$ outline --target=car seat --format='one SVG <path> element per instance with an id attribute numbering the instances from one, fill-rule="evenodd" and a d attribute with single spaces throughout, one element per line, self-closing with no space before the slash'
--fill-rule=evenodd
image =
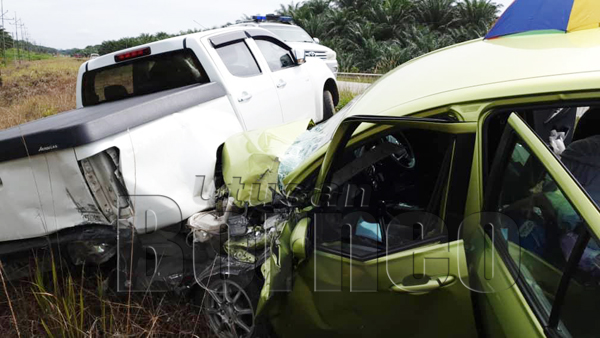
<path id="1" fill-rule="evenodd" d="M 129 95 L 125 87 L 121 85 L 111 85 L 104 88 L 104 95 L 106 100 L 108 101 L 112 101 L 122 99 L 128 96 Z"/>
<path id="2" fill-rule="evenodd" d="M 600 124 L 600 107 L 592 107 L 580 118 L 575 130 L 573 141 L 581 140 L 594 135 L 600 134 L 598 127 Z"/>

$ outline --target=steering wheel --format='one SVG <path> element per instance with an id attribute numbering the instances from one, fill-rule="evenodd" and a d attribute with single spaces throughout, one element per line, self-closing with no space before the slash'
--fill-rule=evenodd
<path id="1" fill-rule="evenodd" d="M 382 138 L 376 143 L 379 145 L 389 142 L 402 148 L 398 152 L 392 153 L 389 157 L 393 162 L 402 168 L 410 170 L 414 169 L 416 164 L 416 159 L 410 144 L 403 134 L 400 134 L 403 142 L 399 141 L 395 136 L 389 135 Z M 371 185 L 376 192 L 382 187 L 385 186 L 385 177 L 378 168 L 386 164 L 381 162 L 372 164 L 370 167 L 365 170 L 365 174 Z"/>
<path id="2" fill-rule="evenodd" d="M 398 165 L 405 169 L 413 169 L 416 164 L 416 159 L 412 147 L 404 135 L 405 134 L 400 133 L 399 135 L 402 140 L 398 140 L 394 135 L 389 135 L 383 138 L 378 142 L 383 143 L 387 142 L 400 146 L 404 148 L 398 152 L 391 154 L 390 158 Z"/>

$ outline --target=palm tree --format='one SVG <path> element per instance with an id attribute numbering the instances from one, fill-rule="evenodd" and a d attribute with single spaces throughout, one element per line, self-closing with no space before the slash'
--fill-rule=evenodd
<path id="1" fill-rule="evenodd" d="M 495 21 L 499 13 L 500 5 L 497 4 L 489 0 L 465 0 L 458 2 L 456 7 L 458 16 L 458 20 L 461 25 L 487 26 Z"/>
<path id="2" fill-rule="evenodd" d="M 298 3 L 291 2 L 291 3 L 287 5 L 281 4 L 279 9 L 275 11 L 277 14 L 282 15 L 288 16 L 295 17 L 296 12 L 300 9 L 301 5 L 302 4 Z"/>
<path id="3" fill-rule="evenodd" d="M 456 15 L 456 0 L 418 0 L 414 8 L 414 13 L 416 21 L 420 24 L 425 25 L 435 30 L 441 30 L 447 28 L 457 20 Z"/>
<path id="4" fill-rule="evenodd" d="M 413 2 L 410 0 L 384 0 L 373 3 L 372 7 L 367 10 L 367 19 L 372 22 L 376 22 L 380 25 L 379 36 L 376 37 L 381 40 L 388 40 L 393 38 L 394 32 L 398 31 L 402 27 L 413 22 L 412 12 Z"/>
<path id="5" fill-rule="evenodd" d="M 303 2 L 292 2 L 286 5 L 280 5 L 276 12 L 281 15 L 291 16 L 296 24 L 302 27 L 314 37 L 319 37 L 325 44 L 336 50 L 341 71 L 386 72 L 407 61 L 428 52 L 459 42 L 483 36 L 496 19 L 500 6 L 491 0 L 307 0 Z M 143 34 L 135 38 L 126 38 L 104 42 L 97 47 L 100 53 L 104 54 L 143 43 L 166 38 L 172 35 L 162 32 L 153 35 Z M 180 34 L 194 31 L 188 30 Z"/>

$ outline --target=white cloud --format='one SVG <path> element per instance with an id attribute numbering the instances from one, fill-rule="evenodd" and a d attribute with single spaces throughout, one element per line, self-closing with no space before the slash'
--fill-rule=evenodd
<path id="1" fill-rule="evenodd" d="M 58 48 L 82 47 L 100 43 L 105 40 L 116 39 L 128 36 L 136 36 L 142 33 L 155 33 L 159 31 L 174 33 L 192 28 L 199 28 L 194 19 L 207 28 L 235 21 L 245 14 L 270 13 L 279 8 L 279 4 L 288 0 L 263 0 L 258 3 L 245 0 L 223 0 L 219 1 L 203 0 L 39 0 L 4 0 L 4 7 L 13 17 L 15 11 L 27 26 L 31 39 L 46 46 Z M 13 30 L 14 26 L 7 25 L 8 30 Z"/>
<path id="2" fill-rule="evenodd" d="M 198 21 L 202 26 L 211 27 L 235 21 L 245 15 L 273 13 L 283 3 L 288 4 L 292 0 L 263 0 L 259 1 L 237 0 L 222 0 L 218 1 L 208 0 L 4 0 L 4 9 L 9 11 L 9 16 L 14 16 L 15 11 L 27 26 L 30 39 L 46 46 L 63 49 L 98 44 L 105 40 L 116 39 L 129 36 L 136 36 L 142 33 L 155 33 L 159 31 L 174 33 L 192 28 L 201 28 L 194 21 Z M 506 8 L 513 0 L 495 0 Z M 9 30 L 14 31 L 14 26 L 6 24 Z"/>

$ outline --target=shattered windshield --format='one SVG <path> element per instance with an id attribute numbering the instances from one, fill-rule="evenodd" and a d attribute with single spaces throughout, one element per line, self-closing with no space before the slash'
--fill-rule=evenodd
<path id="1" fill-rule="evenodd" d="M 278 171 L 278 184 L 281 191 L 284 191 L 283 179 L 314 153 L 329 142 L 332 138 L 339 125 L 344 119 L 348 113 L 351 107 L 357 100 L 360 97 L 358 96 L 344 106 L 345 107 L 327 121 L 318 125 L 313 128 L 302 133 L 286 151 L 284 155 L 280 158 L 280 163 Z"/>

